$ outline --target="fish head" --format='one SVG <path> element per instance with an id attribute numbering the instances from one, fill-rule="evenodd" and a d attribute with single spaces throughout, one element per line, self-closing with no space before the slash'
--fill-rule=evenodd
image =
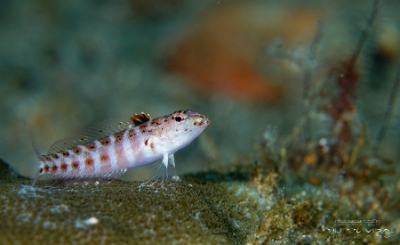
<path id="1" fill-rule="evenodd" d="M 189 144 L 207 128 L 210 123 L 210 120 L 201 114 L 197 112 L 191 110 L 187 110 L 183 111 L 181 110 L 167 116 L 168 120 L 166 130 L 168 133 L 168 137 L 171 144 L 171 148 L 175 151 L 184 147 Z"/>

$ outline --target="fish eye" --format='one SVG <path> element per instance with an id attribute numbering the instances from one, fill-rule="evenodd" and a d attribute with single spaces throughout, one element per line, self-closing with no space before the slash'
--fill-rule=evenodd
<path id="1" fill-rule="evenodd" d="M 183 119 L 180 117 L 175 117 L 175 119 L 178 123 L 179 122 Z"/>

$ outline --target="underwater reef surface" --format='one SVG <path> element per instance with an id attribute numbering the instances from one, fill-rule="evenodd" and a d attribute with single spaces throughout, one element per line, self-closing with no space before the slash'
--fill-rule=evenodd
<path id="1" fill-rule="evenodd" d="M 54 181 L 39 181 L 36 186 L 31 186 L 31 180 L 18 175 L 5 163 L 1 160 L 0 165 L 0 239 L 3 244 L 317 244 L 334 243 L 353 244 L 354 240 L 342 237 L 338 238 L 329 225 L 342 217 L 350 219 L 356 215 L 355 206 L 347 197 L 321 187 L 306 187 L 289 197 L 285 196 L 284 190 L 274 187 L 277 175 L 273 173 L 266 176 L 262 182 L 249 180 L 242 174 L 221 174 L 212 172 L 183 177 L 181 181 L 158 180 L 144 184 L 140 182 L 124 182 L 119 180 L 99 182 L 61 184 Z M 380 238 L 369 244 L 389 244 L 395 240 Z"/>
<path id="2" fill-rule="evenodd" d="M 16 175 L 3 161 L 1 165 L 0 190 L 0 205 L 2 209 L 0 217 L 0 239 L 3 244 L 173 244 L 218 244 L 241 243 L 245 241 L 250 232 L 254 231 L 255 225 L 253 221 L 257 219 L 255 202 L 257 198 L 253 190 L 240 189 L 240 182 L 224 183 L 209 182 L 196 180 L 173 182 L 168 180 L 163 183 L 157 181 L 140 188 L 141 182 L 134 182 L 130 183 L 117 180 L 104 183 L 99 183 L 59 185 L 48 185 L 43 181 L 32 187 L 29 180 Z"/>

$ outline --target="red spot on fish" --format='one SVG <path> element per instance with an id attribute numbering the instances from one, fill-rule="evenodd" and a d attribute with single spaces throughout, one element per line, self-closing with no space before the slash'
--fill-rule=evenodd
<path id="1" fill-rule="evenodd" d="M 85 165 L 88 166 L 92 166 L 94 164 L 94 160 L 91 158 L 86 158 L 85 161 Z"/>
<path id="2" fill-rule="evenodd" d="M 73 169 L 78 169 L 79 167 L 79 162 L 78 161 L 74 161 L 74 163 L 73 161 L 71 165 Z"/>
<path id="3" fill-rule="evenodd" d="M 134 129 L 130 129 L 128 133 L 128 138 L 131 138 L 135 136 L 136 135 Z"/>
<path id="4" fill-rule="evenodd" d="M 124 131 L 117 133 L 114 135 L 115 139 L 115 143 L 118 143 L 122 141 Z"/>
<path id="5" fill-rule="evenodd" d="M 57 172 L 58 168 L 58 166 L 54 164 L 53 166 L 52 164 L 51 171 L 53 172 Z"/>
<path id="6" fill-rule="evenodd" d="M 47 165 L 44 166 L 44 171 L 47 172 L 49 171 L 50 167 Z"/>
<path id="7" fill-rule="evenodd" d="M 83 146 L 90 150 L 95 150 L 96 148 L 96 146 L 94 142 L 91 142 Z"/>
<path id="8" fill-rule="evenodd" d="M 197 125 L 199 123 L 196 121 L 192 124 Z"/>
<path id="9" fill-rule="evenodd" d="M 106 146 L 110 144 L 110 139 L 109 138 L 105 138 L 101 140 L 100 139 L 100 143 L 104 146 Z"/>
<path id="10" fill-rule="evenodd" d="M 150 148 L 154 149 L 154 143 L 152 141 L 150 144 Z"/>
<path id="11" fill-rule="evenodd" d="M 101 154 L 100 156 L 100 160 L 103 162 L 108 161 L 109 160 L 109 156 L 106 154 Z"/>
<path id="12" fill-rule="evenodd" d="M 74 154 L 80 154 L 81 153 L 81 149 L 78 147 L 77 147 L 72 150 Z"/>
<path id="13" fill-rule="evenodd" d="M 144 143 L 147 147 L 148 143 L 148 139 L 147 138 L 144 142 Z"/>
<path id="14" fill-rule="evenodd" d="M 59 158 L 58 154 L 53 154 L 50 156 L 54 159 L 59 159 Z"/>
<path id="15" fill-rule="evenodd" d="M 61 170 L 64 172 L 66 172 L 68 168 L 68 165 L 64 163 L 63 162 L 60 166 Z"/>

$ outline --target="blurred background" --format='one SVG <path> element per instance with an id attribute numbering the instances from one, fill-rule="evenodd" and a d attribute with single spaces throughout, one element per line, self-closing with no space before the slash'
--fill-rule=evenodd
<path id="1" fill-rule="evenodd" d="M 37 161 L 31 145 L 31 138 L 35 138 L 43 155 L 54 141 L 69 137 L 97 122 L 112 118 L 126 121 L 135 113 L 146 112 L 154 118 L 182 109 L 192 109 L 208 117 L 212 122 L 202 135 L 188 147 L 175 154 L 178 174 L 216 169 L 230 169 L 252 158 L 255 144 L 268 136 L 265 131 L 273 126 L 279 134 L 288 133 L 303 114 L 303 89 L 306 70 L 312 70 L 314 80 L 323 79 L 329 75 L 335 62 L 349 56 L 354 49 L 373 6 L 369 1 L 288 1 L 238 1 L 208 0 L 200 1 L 178 0 L 153 1 L 149 0 L 98 1 L 60 0 L 20 1 L 1 0 L 0 8 L 0 157 L 26 176 L 33 176 L 37 167 Z M 362 73 L 358 93 L 358 121 L 367 123 L 368 133 L 373 138 L 380 124 L 388 95 L 398 64 L 400 48 L 400 1 L 382 1 L 376 23 L 368 39 L 360 64 Z M 398 128 L 399 117 L 397 101 L 383 148 L 384 154 L 397 157 L 400 135 Z M 129 170 L 123 180 L 146 179 L 151 175 L 155 166 Z M 320 37 L 313 50 L 315 57 L 310 58 L 310 47 L 316 37 Z M 323 133 L 324 125 L 314 129 L 315 134 Z"/>

